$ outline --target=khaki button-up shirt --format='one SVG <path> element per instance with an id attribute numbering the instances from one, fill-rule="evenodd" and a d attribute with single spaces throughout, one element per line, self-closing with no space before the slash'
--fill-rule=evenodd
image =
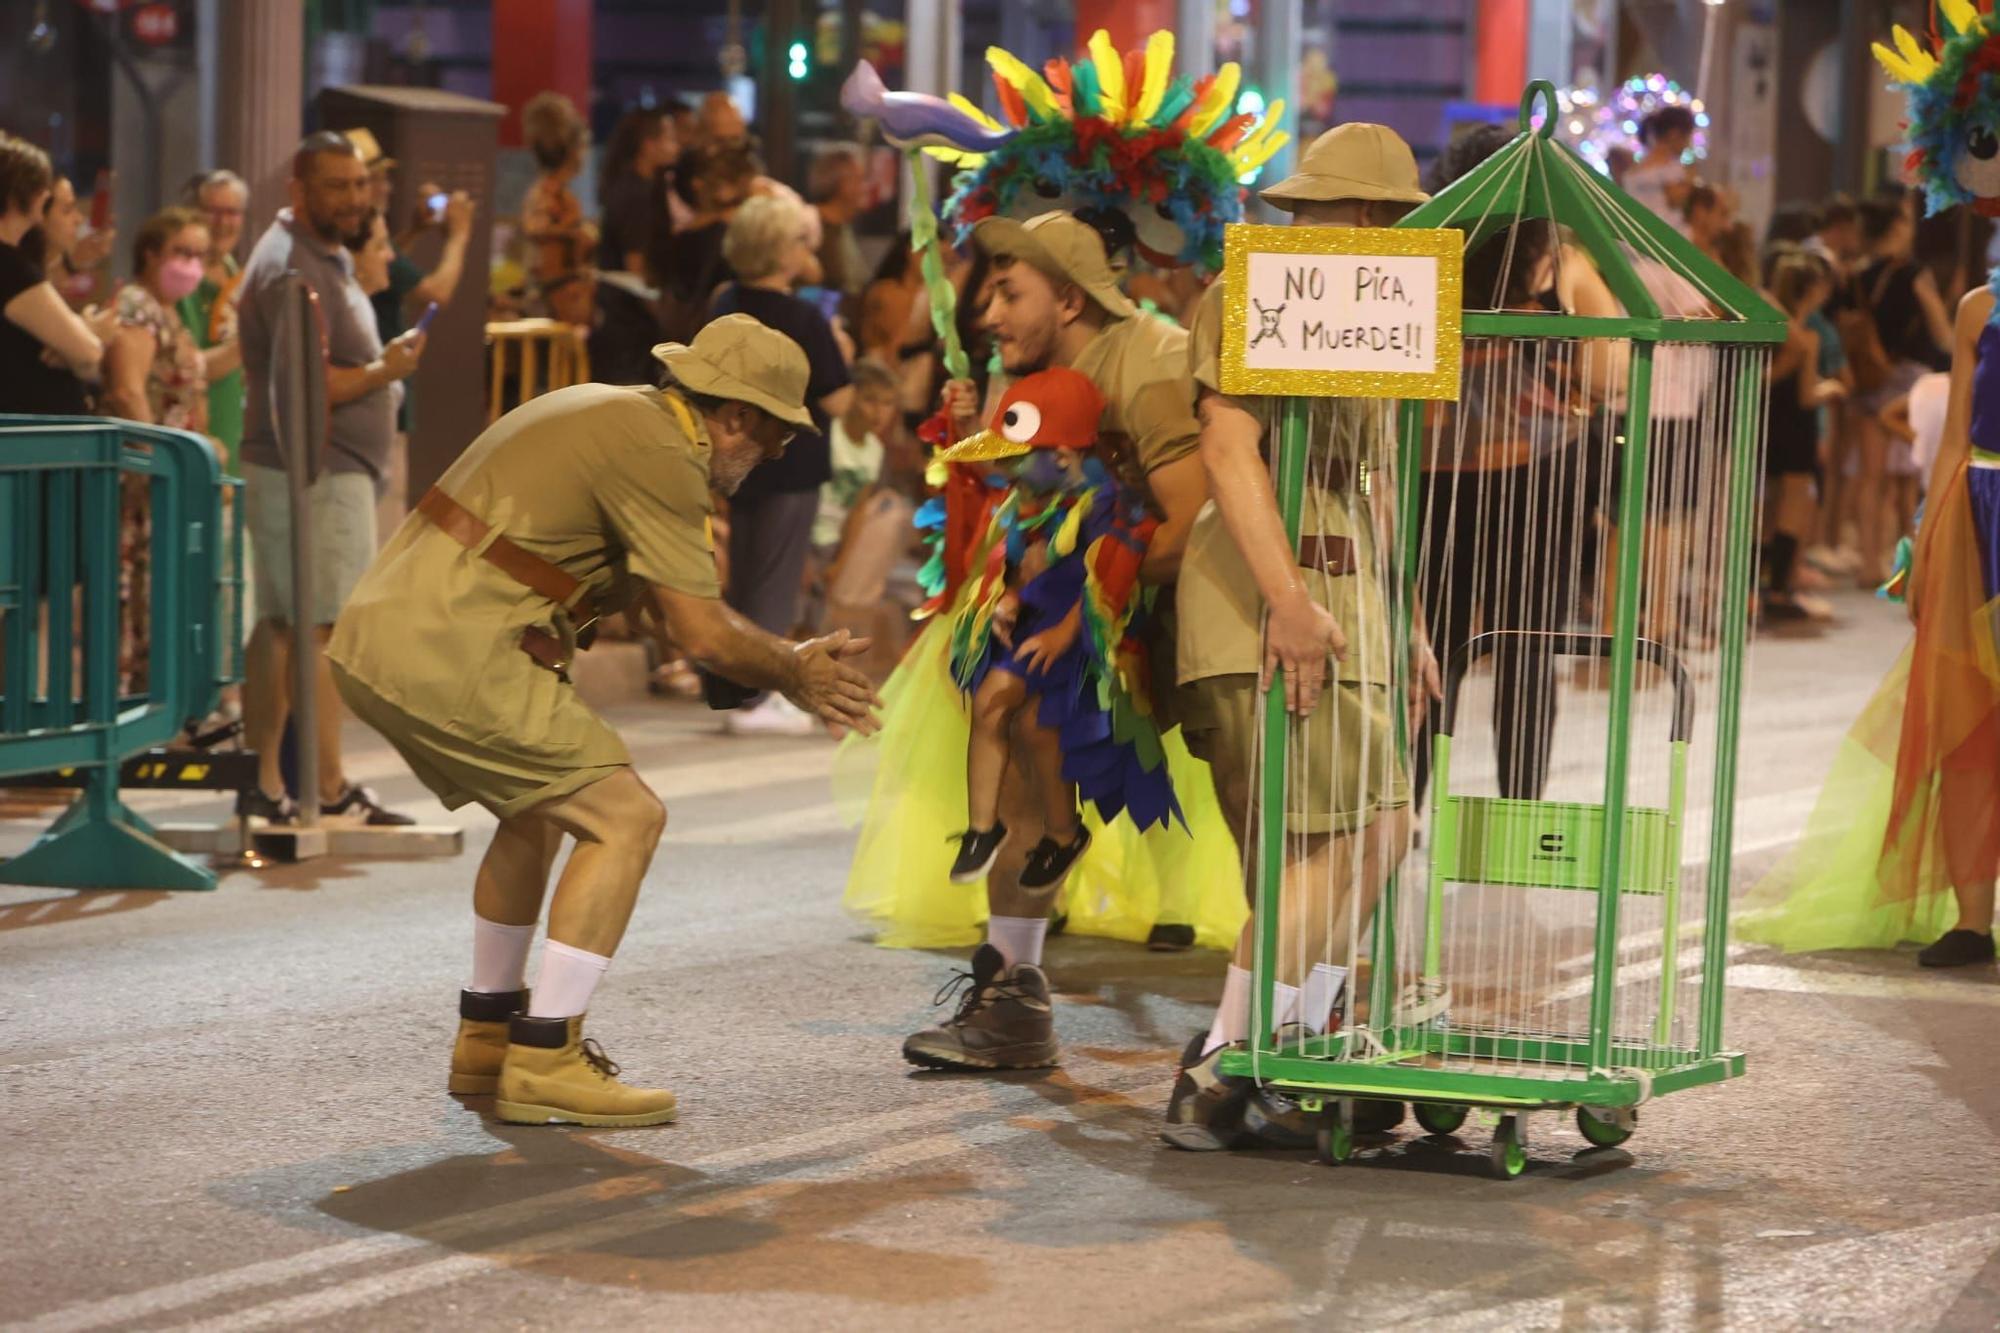
<path id="1" fill-rule="evenodd" d="M 1309 399 L 1307 480 L 1300 535 L 1345 538 L 1355 543 L 1355 573 L 1336 575 L 1317 570 L 1305 574 L 1309 592 L 1338 620 L 1350 644 L 1347 658 L 1338 665 L 1338 680 L 1383 685 L 1389 684 L 1388 629 L 1381 558 L 1369 496 L 1361 490 L 1362 479 L 1380 470 L 1390 456 L 1394 404 L 1385 401 L 1337 398 Z M 1257 673 L 1262 667 L 1261 625 L 1263 602 L 1252 575 L 1213 500 L 1197 518 L 1182 565 L 1178 589 L 1179 628 L 1178 672 L 1181 683 L 1222 675 Z M 1220 355 L 1225 310 L 1220 280 L 1206 291 L 1189 330 L 1190 375 L 1197 388 L 1221 392 Z M 1234 400 L 1260 420 L 1267 458 L 1280 431 L 1284 398 L 1250 397 Z"/>
<path id="2" fill-rule="evenodd" d="M 710 443 L 697 413 L 666 391 L 591 384 L 537 397 L 488 428 L 440 480 L 439 487 L 510 540 L 581 580 L 599 607 L 620 607 L 642 581 L 703 598 L 720 594 L 711 536 Z M 395 707 L 501 755 L 590 765 L 629 763 L 623 745 L 556 674 L 532 661 L 518 645 L 523 628 L 561 622 L 558 608 L 422 517 L 413 513 L 387 544 L 356 589 L 336 626 L 328 652 L 344 670 Z"/>

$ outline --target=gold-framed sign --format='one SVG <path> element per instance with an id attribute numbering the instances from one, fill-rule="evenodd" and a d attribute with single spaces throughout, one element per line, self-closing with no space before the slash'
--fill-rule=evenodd
<path id="1" fill-rule="evenodd" d="M 1460 392 L 1463 232 L 1449 229 L 1397 229 L 1237 224 L 1225 228 L 1225 319 L 1221 361 L 1222 388 L 1229 394 L 1457 400 Z"/>

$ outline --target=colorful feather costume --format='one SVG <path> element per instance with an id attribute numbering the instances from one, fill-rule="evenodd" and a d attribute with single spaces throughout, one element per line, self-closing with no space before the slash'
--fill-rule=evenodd
<path id="1" fill-rule="evenodd" d="M 1934 484 L 1924 503 L 1929 516 L 1903 583 L 1915 591 L 1917 634 L 1846 738 L 1797 850 L 1753 892 L 1738 924 L 1742 936 L 1790 950 L 1881 948 L 1936 939 L 1956 917 L 1953 887 L 1990 880 L 2000 863 L 2000 322 L 1989 322 L 1977 340 L 1963 458 Z M 1899 27 L 1893 49 L 1877 44 L 1876 55 L 1909 95 L 1911 167 L 1935 211 L 1958 204 L 2000 217 L 2000 18 L 1966 0 L 1939 0 L 1942 27 L 1928 49 Z M 1961 443 L 1947 438 L 1947 455 Z"/>
<path id="2" fill-rule="evenodd" d="M 1066 464 L 1054 449 L 1078 449 L 1094 439 L 1103 401 L 1089 379 L 1059 368 L 1026 377 L 1002 396 L 991 428 L 939 453 L 931 470 L 940 491 L 917 515 L 933 550 L 922 574 L 932 621 L 884 690 L 883 733 L 846 741 L 836 766 L 835 789 L 862 828 L 845 900 L 892 947 L 948 947 L 977 941 L 986 899 L 947 882 L 952 853 L 943 832 L 962 826 L 968 799 L 965 754 L 971 735 L 966 699 L 993 670 L 1011 670 L 1028 682 L 1039 721 L 1061 737 L 1064 777 L 1076 786 L 1094 839 L 1064 883 L 1064 910 L 1076 932 L 1140 940 L 1162 919 L 1193 925 L 1204 947 L 1228 947 L 1247 913 L 1236 847 L 1222 819 L 1205 766 L 1188 754 L 1177 731 L 1161 735 L 1149 695 L 1144 630 L 1148 603 L 1137 576 L 1157 520 L 1090 454 Z M 1074 611 L 1081 612 L 1078 640 L 1043 671 L 1028 671 L 1014 660 L 1015 647 Z M 1030 547 L 1046 543 L 1048 567 L 1016 589 Z M 1004 601 L 1018 594 L 1020 609 L 1010 635 L 994 632 Z"/>
<path id="3" fill-rule="evenodd" d="M 1026 377 L 1006 390 L 989 427 L 939 456 L 943 466 L 1002 472 L 1007 486 L 997 506 L 978 501 L 987 521 L 964 565 L 968 576 L 950 623 L 950 667 L 954 681 L 969 698 L 995 670 L 1008 672 L 1026 683 L 1037 722 L 1060 737 L 1064 777 L 1106 822 L 1126 812 L 1141 830 L 1183 818 L 1173 792 L 1151 700 L 1143 632 L 1146 611 L 1137 586 L 1141 562 L 1159 521 L 1090 454 L 1104 402 L 1090 379 L 1072 369 L 1053 368 Z M 1059 626 L 1075 613 L 1080 629 L 1069 649 L 1039 668 L 1021 663 L 1016 650 L 1033 636 Z M 1022 580 L 1032 551 L 1041 554 L 1043 568 Z M 1019 606 L 1010 634 L 1002 626 L 1009 606 Z"/>
<path id="4" fill-rule="evenodd" d="M 1071 211 L 1100 229 L 1115 259 L 1127 252 L 1160 267 L 1197 265 L 1213 272 L 1220 268 L 1224 226 L 1242 220 L 1242 187 L 1291 137 L 1281 129 L 1285 103 L 1277 100 L 1262 115 L 1236 111 L 1241 71 L 1233 62 L 1200 79 L 1173 75 L 1174 37 L 1170 31 L 1155 32 L 1142 47 L 1120 54 L 1100 29 L 1077 60 L 1051 60 L 1038 72 L 1004 49 L 992 47 L 986 52 L 1002 117 L 997 120 L 962 95 L 953 94 L 947 106 L 915 94 L 887 92 L 865 62 L 843 91 L 843 105 L 854 114 L 878 119 L 894 142 L 916 145 L 961 169 L 942 213 L 962 244 L 977 220 L 998 214 L 1024 219 L 1058 209 Z"/>

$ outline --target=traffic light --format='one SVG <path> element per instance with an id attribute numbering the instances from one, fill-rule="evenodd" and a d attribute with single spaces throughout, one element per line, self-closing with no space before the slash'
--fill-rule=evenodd
<path id="1" fill-rule="evenodd" d="M 794 41 L 788 47 L 788 74 L 792 80 L 803 80 L 809 76 L 809 51 L 807 43 L 803 41 Z"/>

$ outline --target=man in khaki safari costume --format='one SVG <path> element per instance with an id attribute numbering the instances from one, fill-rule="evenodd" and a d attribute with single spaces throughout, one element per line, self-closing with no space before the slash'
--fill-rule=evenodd
<path id="1" fill-rule="evenodd" d="M 647 600 L 682 650 L 716 673 L 748 687 L 779 690 L 806 712 L 872 732 L 877 701 L 867 678 L 846 662 L 868 646 L 841 633 L 797 645 L 768 635 L 722 604 L 710 530 L 711 490 L 731 493 L 756 464 L 779 455 L 795 429 L 807 427 L 808 360 L 793 341 L 741 314 L 711 322 L 692 342 L 655 348 L 669 375 L 666 389 L 587 384 L 541 396 L 504 417 L 475 440 L 380 553 L 339 618 L 328 653 L 347 704 L 395 746 L 414 772 L 449 808 L 477 801 L 500 819 L 474 883 L 474 963 L 451 1065 L 450 1092 L 495 1094 L 498 1117 L 517 1124 L 655 1125 L 675 1118 L 673 1093 L 626 1086 L 595 1041 L 581 1039 L 582 1017 L 624 931 L 667 816 L 615 732 L 578 699 L 565 673 L 579 634 L 597 617 Z M 554 894 L 541 970 L 531 999 L 524 987 L 525 964 L 553 861 L 566 834 L 576 840 Z"/>
<path id="2" fill-rule="evenodd" d="M 1273 1024 L 1325 1031 L 1345 985 L 1352 926 L 1368 921 L 1384 882 L 1406 853 L 1409 837 L 1409 785 L 1396 740 L 1388 606 L 1394 496 L 1392 402 L 1353 398 L 1310 398 L 1305 492 L 1299 544 L 1287 541 L 1266 453 L 1275 445 L 1283 399 L 1230 397 L 1221 387 L 1220 360 L 1226 314 L 1225 283 L 1208 290 L 1190 326 L 1189 353 L 1200 424 L 1200 451 L 1213 497 L 1194 523 L 1179 580 L 1178 704 L 1189 748 L 1211 763 L 1218 800 L 1241 845 L 1253 846 L 1256 759 L 1264 686 L 1279 666 L 1291 715 L 1285 866 Z M 1168 1144 L 1193 1151 L 1253 1145 L 1311 1146 L 1314 1124 L 1286 1100 L 1216 1071 L 1221 1052 L 1248 1039 L 1254 917 L 1244 928 L 1213 1026 L 1187 1046 L 1162 1131 Z M 1304 154 L 1297 173 L 1260 195 L 1301 226 L 1385 227 L 1425 200 L 1411 148 L 1387 127 L 1353 122 L 1324 133 Z M 1409 690 L 1416 709 L 1437 693 L 1437 670 L 1416 614 Z M 1400 1118 L 1400 1106 L 1378 1102 L 1362 1120 Z"/>

